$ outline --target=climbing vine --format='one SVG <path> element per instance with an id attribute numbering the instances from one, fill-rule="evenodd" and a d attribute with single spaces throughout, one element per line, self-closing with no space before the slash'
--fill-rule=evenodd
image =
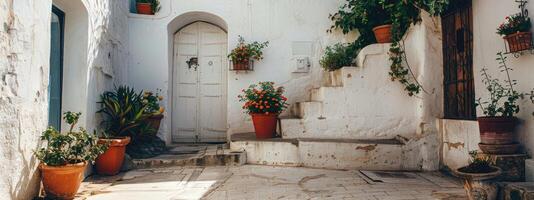
<path id="1" fill-rule="evenodd" d="M 353 49 L 361 49 L 370 44 L 376 43 L 372 29 L 377 26 L 387 24 L 392 24 L 392 42 L 389 53 L 391 63 L 389 75 L 393 81 L 399 81 L 410 96 L 420 93 L 423 89 L 422 85 L 418 82 L 416 77 L 409 65 L 406 59 L 406 53 L 404 45 L 404 36 L 410 26 L 421 21 L 421 10 L 425 10 L 433 16 L 441 15 L 448 6 L 449 0 L 349 0 L 334 14 L 330 15 L 330 18 L 334 23 L 330 29 L 330 33 L 333 29 L 340 28 L 345 34 L 354 30 L 358 31 L 360 35 L 357 40 L 351 43 Z"/>

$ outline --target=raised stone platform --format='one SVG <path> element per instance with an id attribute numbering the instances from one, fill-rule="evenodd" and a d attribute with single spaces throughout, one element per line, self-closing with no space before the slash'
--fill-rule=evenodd
<path id="1" fill-rule="evenodd" d="M 308 138 L 294 138 L 290 139 L 276 138 L 261 140 L 256 139 L 254 133 L 240 133 L 232 135 L 230 145 L 230 149 L 237 151 L 245 151 L 247 155 L 247 163 L 252 164 L 274 165 L 281 166 L 299 166 L 330 169 L 357 169 L 380 170 L 420 170 L 411 164 L 413 158 L 409 157 L 405 151 L 403 141 L 392 139 L 365 140 L 355 139 L 330 139 Z"/>
<path id="2" fill-rule="evenodd" d="M 215 166 L 238 165 L 243 165 L 246 161 L 246 153 L 243 151 L 233 151 L 229 149 L 227 144 L 215 144 L 209 145 L 199 144 L 201 145 L 193 144 L 174 144 L 166 153 L 152 158 L 142 159 L 133 159 L 129 164 L 129 168 L 132 169 L 155 168 L 160 167 L 185 166 Z"/>

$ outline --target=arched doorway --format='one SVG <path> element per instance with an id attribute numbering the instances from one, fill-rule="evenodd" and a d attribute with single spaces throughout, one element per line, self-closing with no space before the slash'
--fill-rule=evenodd
<path id="1" fill-rule="evenodd" d="M 174 46 L 173 63 L 173 70 L 172 86 L 173 90 L 172 107 L 172 142 L 222 142 L 226 140 L 227 80 L 227 68 L 228 63 L 226 59 L 227 51 L 227 33 L 221 28 L 213 24 L 201 21 L 197 21 L 185 26 L 175 33 L 173 42 Z"/>

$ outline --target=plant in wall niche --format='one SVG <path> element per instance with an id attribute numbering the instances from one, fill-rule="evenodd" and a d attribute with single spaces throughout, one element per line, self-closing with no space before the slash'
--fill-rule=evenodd
<path id="1" fill-rule="evenodd" d="M 389 56 L 392 62 L 390 68 L 391 72 L 389 74 L 392 80 L 396 80 L 403 84 L 406 90 L 410 96 L 417 94 L 422 90 L 422 87 L 417 81 L 408 64 L 406 66 L 402 64 L 407 62 L 404 47 L 403 38 L 410 25 L 420 22 L 420 16 L 421 10 L 425 10 L 434 16 L 439 15 L 445 10 L 449 3 L 449 0 L 406 0 L 402 1 L 394 0 L 368 0 L 364 1 L 358 0 L 347 0 L 346 4 L 341 7 L 337 13 L 330 15 L 330 19 L 334 22 L 333 26 L 328 30 L 331 31 L 336 28 L 340 28 L 345 34 L 356 29 L 360 35 L 353 45 L 355 49 L 361 49 L 369 44 L 376 43 L 379 38 L 374 35 L 373 31 L 378 25 L 391 24 L 391 28 L 390 32 L 392 45 L 391 44 Z"/>
<path id="2" fill-rule="evenodd" d="M 354 59 L 357 54 L 357 50 L 354 45 L 350 44 L 343 44 L 339 43 L 332 46 L 326 47 L 325 52 L 323 56 L 319 62 L 322 67 L 327 71 L 333 71 L 339 69 L 344 66 L 349 66 L 353 64 Z"/>
<path id="3" fill-rule="evenodd" d="M 283 94 L 284 92 L 284 87 L 274 87 L 274 82 L 260 82 L 257 84 L 252 84 L 246 89 L 242 90 L 243 95 L 238 95 L 239 101 L 244 102 L 243 109 L 245 109 L 247 113 L 251 115 L 256 132 L 256 137 L 260 139 L 265 138 L 272 138 L 276 130 L 278 115 L 287 108 L 288 104 L 286 103 L 287 99 Z"/>
<path id="4" fill-rule="evenodd" d="M 94 161 L 97 156 L 101 154 L 107 149 L 107 145 L 103 144 L 97 144 L 97 138 L 95 134 L 88 134 L 84 128 L 80 127 L 78 131 L 74 130 L 81 114 L 82 113 L 65 112 L 63 119 L 71 126 L 67 132 L 62 133 L 52 127 L 49 128 L 42 133 L 41 140 L 45 142 L 46 146 L 35 151 L 35 155 L 40 162 L 39 168 L 42 175 L 42 181 L 46 192 L 47 198 L 54 199 L 73 199 L 83 178 L 83 173 L 88 163 Z"/>
<path id="5" fill-rule="evenodd" d="M 491 180 L 501 175 L 502 170 L 494 165 L 490 157 L 485 155 L 479 155 L 477 151 L 470 151 L 469 153 L 471 157 L 469 164 L 470 165 L 459 168 L 454 171 L 457 176 L 464 178 L 464 187 L 467 192 L 469 199 L 497 199 L 497 187 Z"/>
<path id="6" fill-rule="evenodd" d="M 258 61 L 263 59 L 263 49 L 267 47 L 269 43 L 268 41 L 261 43 L 256 41 L 251 43 L 247 44 L 242 36 L 238 36 L 238 43 L 236 47 L 232 49 L 228 57 L 231 61 L 233 65 L 233 70 L 251 70 L 250 65 L 250 61 L 254 60 L 258 60 Z"/>
<path id="7" fill-rule="evenodd" d="M 160 6 L 160 1 L 158 0 L 136 0 L 136 4 L 137 12 L 138 14 L 153 15 L 159 11 L 161 7 Z"/>
<path id="8" fill-rule="evenodd" d="M 531 21 L 528 16 L 521 13 L 517 13 L 517 14 L 506 17 L 504 22 L 497 28 L 497 33 L 502 36 L 506 40 L 508 44 L 509 52 L 515 52 L 530 49 L 532 45 L 532 34 L 530 31 L 531 26 Z"/>
<path id="9" fill-rule="evenodd" d="M 506 80 L 502 81 L 489 75 L 486 67 L 481 70 L 482 80 L 489 94 L 489 98 L 483 101 L 481 97 L 477 99 L 477 104 L 482 110 L 485 116 L 477 118 L 479 124 L 481 141 L 479 146 L 485 153 L 508 154 L 515 153 L 520 145 L 514 139 L 514 132 L 518 120 L 513 116 L 521 110 L 518 104 L 519 100 L 529 96 L 532 101 L 534 92 L 527 93 L 517 92 L 514 88 L 517 84 L 516 80 L 511 79 L 510 73 L 512 70 L 506 63 L 506 58 L 501 51 L 499 52 L 496 59 L 499 64 L 499 70 L 504 73 Z"/>

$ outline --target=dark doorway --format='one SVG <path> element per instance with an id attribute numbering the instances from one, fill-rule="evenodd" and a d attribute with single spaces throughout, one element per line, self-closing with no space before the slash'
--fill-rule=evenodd
<path id="1" fill-rule="evenodd" d="M 473 73 L 473 40 L 472 9 L 471 0 L 458 0 L 453 2 L 448 10 L 442 17 L 443 58 L 444 74 L 444 112 L 445 118 L 452 119 L 476 119 L 475 97 Z"/>
<path id="2" fill-rule="evenodd" d="M 50 63 L 49 84 L 48 88 L 49 106 L 48 114 L 49 118 L 48 125 L 60 130 L 61 126 L 62 83 L 63 75 L 63 55 L 64 47 L 63 43 L 64 37 L 64 12 L 57 8 L 58 7 L 52 6 L 51 20 Z"/>

